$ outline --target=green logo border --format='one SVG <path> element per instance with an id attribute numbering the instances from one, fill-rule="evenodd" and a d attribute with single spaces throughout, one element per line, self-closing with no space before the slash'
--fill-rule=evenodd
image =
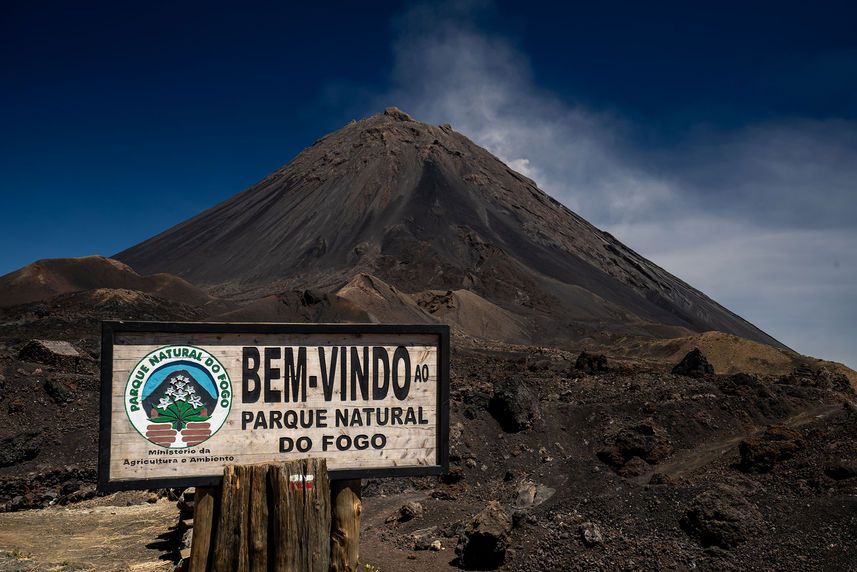
<path id="1" fill-rule="evenodd" d="M 201 445 L 213 437 L 224 426 L 229 415 L 233 404 L 234 392 L 232 389 L 232 382 L 227 370 L 216 356 L 209 350 L 188 344 L 174 344 L 162 346 L 150 352 L 138 361 L 130 371 L 129 377 L 125 384 L 123 392 L 123 403 L 127 418 L 132 428 L 144 439 L 152 445 L 170 450 L 178 450 L 187 449 Z M 189 445 L 182 447 L 163 446 L 153 442 L 146 437 L 135 425 L 131 418 L 126 397 L 129 385 L 132 381 L 133 376 L 138 367 L 142 363 L 153 354 L 167 348 L 174 348 L 176 347 L 183 347 L 192 348 L 204 352 L 208 355 L 219 365 L 226 376 L 230 386 L 229 406 L 223 421 L 219 427 L 210 435 L 204 440 L 194 445 Z"/>

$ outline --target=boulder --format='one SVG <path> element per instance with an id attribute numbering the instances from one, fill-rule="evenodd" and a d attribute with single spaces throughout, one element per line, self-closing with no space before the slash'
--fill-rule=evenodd
<path id="1" fill-rule="evenodd" d="M 648 463 L 638 456 L 634 456 L 623 464 L 617 471 L 622 476 L 628 478 L 633 478 L 642 475 L 648 470 Z"/>
<path id="2" fill-rule="evenodd" d="M 820 367 L 814 370 L 807 364 L 803 363 L 794 369 L 792 373 L 781 378 L 781 383 L 832 390 L 854 394 L 854 389 L 846 376 L 841 373 L 826 367 Z"/>
<path id="3" fill-rule="evenodd" d="M 537 395 L 529 389 L 521 376 L 510 376 L 494 383 L 493 392 L 488 405 L 488 410 L 506 432 L 517 432 L 532 427 L 536 421 L 540 420 L 542 416 Z"/>
<path id="4" fill-rule="evenodd" d="M 19 352 L 18 359 L 24 361 L 44 364 L 76 372 L 87 373 L 93 373 L 97 370 L 94 360 L 88 355 L 80 352 L 67 341 L 34 339 L 25 344 Z"/>
<path id="5" fill-rule="evenodd" d="M 608 370 L 607 357 L 603 354 L 591 354 L 584 351 L 579 354 L 575 364 L 575 370 L 584 371 L 588 373 L 604 372 Z"/>
<path id="6" fill-rule="evenodd" d="M 536 484 L 530 481 L 523 481 L 518 486 L 516 490 L 516 496 L 514 504 L 516 509 L 528 509 L 540 505 L 551 497 L 555 493 L 555 489 L 546 486 L 542 484 Z"/>
<path id="7" fill-rule="evenodd" d="M 673 452 L 673 448 L 668 437 L 664 431 L 655 425 L 650 418 L 637 424 L 622 428 L 612 439 L 612 443 L 597 453 L 600 460 L 615 468 L 622 475 L 628 477 L 638 476 L 644 472 L 647 464 L 652 465 L 657 464 Z"/>
<path id="8" fill-rule="evenodd" d="M 715 373 L 713 368 L 706 358 L 698 348 L 694 348 L 673 368 L 672 373 L 674 374 L 690 376 L 712 375 Z"/>
<path id="9" fill-rule="evenodd" d="M 505 560 L 512 523 L 498 501 L 491 501 L 486 508 L 472 519 L 460 536 L 455 552 L 459 558 L 459 564 L 466 569 L 494 569 L 502 565 Z"/>
<path id="10" fill-rule="evenodd" d="M 39 446 L 35 442 L 37 437 L 42 433 L 38 430 L 32 429 L 18 432 L 5 438 L 0 439 L 0 467 L 4 467 L 9 466 L 34 458 L 39 454 L 40 450 Z"/>
<path id="11" fill-rule="evenodd" d="M 56 404 L 67 403 L 74 401 L 75 397 L 74 393 L 60 380 L 54 377 L 51 377 L 45 382 L 44 387 L 45 391 Z"/>
<path id="12" fill-rule="evenodd" d="M 421 503 L 413 501 L 411 501 L 402 506 L 399 510 L 389 516 L 385 520 L 386 523 L 400 523 L 409 521 L 421 517 L 424 513 L 424 509 Z"/>
<path id="13" fill-rule="evenodd" d="M 597 524 L 590 522 L 585 522 L 579 526 L 578 532 L 583 542 L 587 547 L 591 547 L 603 544 L 604 541 L 602 532 Z"/>
<path id="14" fill-rule="evenodd" d="M 718 484 L 694 498 L 685 512 L 680 522 L 683 529 L 698 540 L 703 547 L 716 546 L 725 549 L 730 549 L 760 533 L 764 525 L 764 521 L 758 510 L 744 498 L 743 494 L 733 487 L 723 484 Z"/>
<path id="15" fill-rule="evenodd" d="M 746 397 L 767 397 L 769 393 L 756 377 L 743 373 L 736 373 L 726 378 L 719 383 L 719 389 L 725 394 Z"/>
<path id="16" fill-rule="evenodd" d="M 665 434 L 650 418 L 635 425 L 621 429 L 617 435 L 614 442 L 621 452 L 624 458 L 628 460 L 635 456 L 639 457 L 650 464 L 656 464 L 672 453 L 673 448 Z"/>
<path id="17" fill-rule="evenodd" d="M 400 508 L 398 520 L 401 522 L 405 522 L 420 517 L 424 514 L 424 509 L 421 503 L 412 501 L 407 503 Z"/>
<path id="18" fill-rule="evenodd" d="M 803 448 L 802 436 L 797 430 L 782 426 L 770 426 L 761 436 L 753 437 L 743 440 L 739 445 L 739 452 L 741 457 L 740 468 L 746 472 L 767 472 L 772 470 L 777 463 L 792 457 L 795 453 Z"/>

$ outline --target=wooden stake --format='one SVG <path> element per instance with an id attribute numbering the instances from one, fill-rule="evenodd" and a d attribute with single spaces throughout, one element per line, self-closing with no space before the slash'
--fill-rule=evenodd
<path id="1" fill-rule="evenodd" d="M 219 491 L 216 487 L 197 487 L 194 494 L 194 513 L 193 536 L 190 560 L 189 572 L 205 572 L 208 567 L 209 555 L 211 543 L 215 504 L 215 498 Z"/>
<path id="2" fill-rule="evenodd" d="M 272 529 L 268 540 L 274 544 L 274 569 L 288 571 L 312 571 L 327 572 L 329 568 L 330 556 L 329 536 L 330 532 L 330 509 L 329 484 L 325 459 L 302 459 L 274 467 L 269 472 L 273 510 Z M 305 480 L 311 476 L 312 480 Z"/>
<path id="3" fill-rule="evenodd" d="M 264 464 L 252 466 L 250 490 L 249 529 L 249 556 L 250 570 L 254 572 L 267 572 L 269 551 L 268 540 L 269 518 L 268 499 L 268 474 L 269 466 Z"/>
<path id="4" fill-rule="evenodd" d="M 330 570 L 337 572 L 353 572 L 358 569 L 359 551 L 359 533 L 362 510 L 361 491 L 361 480 L 348 480 L 333 481 L 331 487 L 332 507 L 332 515 L 330 539 Z"/>
<path id="5" fill-rule="evenodd" d="M 253 465 L 226 465 L 220 490 L 198 488 L 197 510 L 193 544 L 191 551 L 190 570 L 196 572 L 209 571 L 308 571 L 327 572 L 330 564 L 330 549 L 331 498 L 325 459 L 303 459 L 284 463 Z"/>
<path id="6" fill-rule="evenodd" d="M 214 547 L 211 568 L 212 572 L 224 572 L 237 571 L 239 567 L 239 544 L 241 536 L 241 525 L 240 516 L 246 506 L 242 507 L 241 502 L 242 485 L 238 473 L 238 465 L 227 465 L 224 469 L 224 473 L 221 488 L 219 516 L 214 535 Z"/>

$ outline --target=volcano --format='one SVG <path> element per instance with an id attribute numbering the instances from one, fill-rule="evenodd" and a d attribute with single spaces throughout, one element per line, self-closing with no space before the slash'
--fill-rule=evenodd
<path id="1" fill-rule="evenodd" d="M 330 293 L 352 288 L 355 280 L 394 288 L 429 319 L 441 321 L 455 303 L 468 305 L 463 311 L 471 317 L 490 307 L 490 320 L 503 322 L 515 340 L 553 342 L 632 335 L 674 337 L 715 330 L 783 348 L 781 343 L 592 225 L 539 189 L 534 183 L 446 124 L 435 126 L 420 122 L 395 107 L 349 125 L 320 139 L 285 166 L 248 189 L 186 221 L 114 256 L 140 273 L 172 273 L 217 295 L 251 299 L 305 287 Z"/>

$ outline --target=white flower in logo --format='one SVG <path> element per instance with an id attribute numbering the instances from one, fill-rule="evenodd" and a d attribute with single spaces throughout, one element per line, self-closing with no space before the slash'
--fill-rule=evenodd
<path id="1" fill-rule="evenodd" d="M 188 385 L 186 389 L 185 387 L 185 391 L 190 394 L 192 394 L 196 393 L 196 391 L 194 387 L 190 385 Z"/>
<path id="2" fill-rule="evenodd" d="M 178 390 L 184 390 L 186 383 L 182 381 L 177 381 L 175 384 L 175 388 Z"/>
<path id="3" fill-rule="evenodd" d="M 187 392 L 183 391 L 177 391 L 174 395 L 174 399 L 177 401 L 186 401 L 186 400 L 188 396 Z"/>
<path id="4" fill-rule="evenodd" d="M 160 409 L 165 411 L 167 408 L 172 402 L 169 398 L 165 397 L 164 397 L 162 398 L 161 398 L 156 408 Z"/>
<path id="5" fill-rule="evenodd" d="M 197 408 L 202 406 L 203 404 L 202 399 L 197 395 L 192 395 L 188 401 L 188 402 L 193 408 Z"/>
<path id="6" fill-rule="evenodd" d="M 168 387 L 165 393 L 167 395 L 174 396 L 176 393 L 176 389 L 173 387 Z"/>

